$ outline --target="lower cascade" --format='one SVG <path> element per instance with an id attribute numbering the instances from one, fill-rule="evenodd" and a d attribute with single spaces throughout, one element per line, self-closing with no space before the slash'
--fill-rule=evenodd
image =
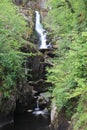
<path id="1" fill-rule="evenodd" d="M 37 102 L 36 107 L 32 113 L 33 114 L 36 116 L 41 116 L 45 118 L 47 118 L 49 116 L 49 112 L 48 112 L 47 108 L 45 108 L 42 110 L 40 109 L 38 100 L 37 99 L 36 104 Z"/>
<path id="2" fill-rule="evenodd" d="M 36 15 L 36 24 L 35 22 L 36 26 L 35 24 L 35 29 L 37 32 L 38 33 L 40 42 L 39 49 L 51 49 L 52 48 L 51 43 L 47 44 L 46 42 L 47 42 L 46 36 L 48 35 L 46 35 L 47 33 L 45 29 L 44 30 L 40 21 L 40 15 L 39 11 L 35 11 Z"/>

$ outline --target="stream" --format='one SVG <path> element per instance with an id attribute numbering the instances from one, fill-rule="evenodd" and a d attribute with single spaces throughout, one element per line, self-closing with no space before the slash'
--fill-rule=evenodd
<path id="1" fill-rule="evenodd" d="M 36 107 L 32 110 L 27 110 L 25 113 L 21 114 L 15 113 L 14 117 L 14 121 L 9 123 L 9 121 L 7 124 L 0 128 L 0 130 L 50 130 L 49 126 L 50 122 L 50 116 L 48 111 L 45 107 L 45 109 L 41 109 L 39 106 L 39 103 L 37 98 L 36 103 Z"/>
<path id="2" fill-rule="evenodd" d="M 31 113 L 26 112 L 26 113 L 19 115 L 16 116 L 14 122 L 14 123 L 9 124 L 1 128 L 0 129 L 1 130 L 49 130 L 49 124 L 50 120 L 49 122 L 49 116 L 48 118 L 44 118 L 40 115 L 41 116 L 36 116 Z"/>

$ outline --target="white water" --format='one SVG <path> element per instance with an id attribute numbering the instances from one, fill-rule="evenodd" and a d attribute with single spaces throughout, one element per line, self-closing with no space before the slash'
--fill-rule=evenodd
<path id="1" fill-rule="evenodd" d="M 37 99 L 36 103 L 37 101 L 37 108 L 39 108 L 39 101 Z"/>
<path id="2" fill-rule="evenodd" d="M 39 101 L 37 99 L 36 104 L 36 106 L 35 111 L 39 111 L 40 110 L 39 105 Z"/>
<path id="3" fill-rule="evenodd" d="M 39 102 L 37 98 L 36 105 L 36 107 L 32 113 L 33 114 L 38 117 L 41 115 L 42 117 L 47 118 L 49 114 L 47 108 L 46 108 L 43 110 L 41 110 L 39 106 Z"/>
<path id="4" fill-rule="evenodd" d="M 37 32 L 39 36 L 40 40 L 40 44 L 39 49 L 46 49 L 51 48 L 51 45 L 49 43 L 47 46 L 46 41 L 47 41 L 46 36 L 46 30 L 44 30 L 40 21 L 40 15 L 39 11 L 35 11 L 36 15 L 36 22 L 35 29 Z"/>

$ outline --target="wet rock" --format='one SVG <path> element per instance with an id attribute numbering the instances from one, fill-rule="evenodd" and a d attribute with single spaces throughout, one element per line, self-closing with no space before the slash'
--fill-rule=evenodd
<path id="1" fill-rule="evenodd" d="M 52 86 L 53 85 L 49 82 L 46 82 L 42 79 L 41 79 L 37 81 L 36 82 L 32 81 L 29 82 L 29 85 L 31 85 L 35 88 L 33 89 L 39 93 L 48 91 L 48 88 Z"/>
<path id="2" fill-rule="evenodd" d="M 14 3 L 19 6 L 20 5 L 24 5 L 29 1 L 27 0 L 13 0 Z"/>
<path id="3" fill-rule="evenodd" d="M 66 115 L 66 111 L 63 107 L 60 112 L 58 114 L 58 129 L 61 130 L 68 130 L 69 123 L 68 122 L 69 119 L 68 118 Z"/>
<path id="4" fill-rule="evenodd" d="M 4 95 L 1 99 L 0 108 L 0 112 L 4 113 L 6 115 L 10 114 L 8 113 L 13 113 L 16 107 L 16 98 L 14 94 L 11 94 L 9 98 L 4 98 Z"/>
<path id="5" fill-rule="evenodd" d="M 13 2 L 17 5 L 22 5 L 23 4 L 23 0 L 13 0 Z"/>
<path id="6" fill-rule="evenodd" d="M 53 50 L 51 50 L 47 52 L 47 55 L 52 58 L 54 58 L 56 54 L 55 54 Z"/>
<path id="7" fill-rule="evenodd" d="M 51 112 L 51 126 L 50 124 L 51 130 L 57 130 L 58 128 L 58 116 L 57 107 L 55 103 L 53 105 L 52 103 Z"/>
<path id="8" fill-rule="evenodd" d="M 32 90 L 32 94 L 34 98 L 38 98 L 34 95 L 37 95 L 38 92 L 34 90 Z"/>
<path id="9" fill-rule="evenodd" d="M 69 123 L 68 122 L 69 119 L 68 118 L 66 115 L 66 111 L 65 108 L 62 108 L 58 113 L 58 109 L 55 103 L 52 105 L 51 112 L 51 125 L 50 126 L 52 130 L 68 130 Z"/>
<path id="10" fill-rule="evenodd" d="M 37 50 L 37 48 L 34 48 L 36 47 L 32 45 L 32 46 L 28 43 L 26 44 L 20 48 L 21 51 L 26 53 L 30 53 L 31 55 L 26 57 L 26 68 L 28 70 L 27 75 L 31 75 L 32 76 L 28 76 L 27 79 L 28 80 L 30 80 L 35 81 L 45 77 L 45 70 L 44 59 L 44 55 Z M 23 65 L 24 66 L 25 68 L 25 65 Z"/>
<path id="11" fill-rule="evenodd" d="M 38 101 L 40 106 L 45 107 L 50 106 L 51 101 L 50 103 L 51 96 L 50 92 L 46 92 L 44 93 L 40 93 L 40 95 L 38 97 Z"/>
<path id="12" fill-rule="evenodd" d="M 20 49 L 22 52 L 29 53 L 37 53 L 38 51 L 36 47 L 29 43 L 26 43 L 26 44 L 20 47 Z"/>
<path id="13" fill-rule="evenodd" d="M 39 9 L 43 10 L 41 9 L 45 10 L 45 4 L 47 0 L 36 0 L 34 1 L 28 1 L 26 5 L 26 7 L 30 8 L 34 10 L 41 10 Z"/>
<path id="14" fill-rule="evenodd" d="M 43 57 L 37 55 L 37 57 L 36 55 L 33 59 L 32 57 L 32 63 L 31 61 L 32 67 L 31 65 L 32 70 L 32 74 L 33 80 L 35 79 L 36 80 L 40 79 L 44 77 L 44 73 L 45 69 L 43 62 L 44 61 Z"/>
<path id="15" fill-rule="evenodd" d="M 33 1 L 28 1 L 26 7 L 31 8 L 33 10 L 34 10 L 37 9 L 35 10 L 39 9 L 39 6 L 37 2 Z"/>
<path id="16" fill-rule="evenodd" d="M 22 113 L 26 111 L 29 106 L 30 106 L 30 109 L 32 107 L 32 103 L 31 103 L 33 100 L 33 95 L 32 90 L 33 92 L 33 86 L 31 86 L 25 81 L 21 81 L 17 88 L 18 98 L 16 102 L 16 113 Z"/>

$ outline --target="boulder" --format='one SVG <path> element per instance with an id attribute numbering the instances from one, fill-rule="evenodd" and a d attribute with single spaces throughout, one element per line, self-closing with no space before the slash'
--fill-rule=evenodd
<path id="1" fill-rule="evenodd" d="M 40 95 L 38 97 L 39 106 L 42 107 L 46 107 L 50 106 L 51 101 L 50 103 L 51 96 L 50 92 L 43 92 L 45 93 L 40 93 Z"/>

